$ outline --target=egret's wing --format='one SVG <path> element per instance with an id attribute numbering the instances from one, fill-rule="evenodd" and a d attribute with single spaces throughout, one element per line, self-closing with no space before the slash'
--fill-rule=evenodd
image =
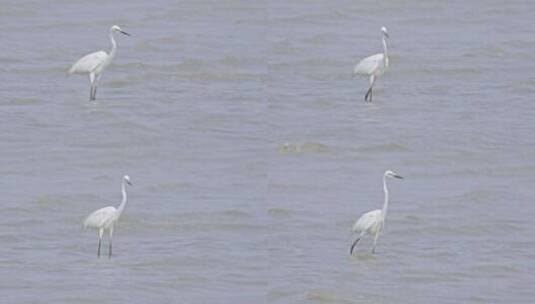
<path id="1" fill-rule="evenodd" d="M 380 209 L 378 209 L 366 213 L 361 216 L 355 223 L 353 227 L 353 232 L 359 233 L 358 232 L 366 231 L 369 229 L 376 223 L 380 216 L 382 212 Z"/>
<path id="2" fill-rule="evenodd" d="M 383 59 L 384 55 L 381 53 L 379 53 L 374 55 L 367 57 L 362 60 L 355 66 L 354 70 L 354 74 L 359 74 L 368 75 L 372 73 L 383 63 Z"/>
<path id="3" fill-rule="evenodd" d="M 102 63 L 105 61 L 108 56 L 107 52 L 101 51 L 90 53 L 90 54 L 86 55 L 73 64 L 69 71 L 70 74 L 77 73 L 88 73 L 92 71 Z"/>
<path id="4" fill-rule="evenodd" d="M 107 221 L 112 220 L 115 215 L 116 211 L 116 207 L 108 206 L 110 207 L 105 207 L 97 210 L 92 213 L 88 216 L 84 222 L 84 227 L 97 228 L 102 227 Z"/>

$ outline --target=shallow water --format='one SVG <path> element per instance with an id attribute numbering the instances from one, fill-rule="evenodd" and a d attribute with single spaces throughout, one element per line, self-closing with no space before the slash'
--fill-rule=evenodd
<path id="1" fill-rule="evenodd" d="M 1 303 L 145 303 L 150 302 L 241 303 L 532 303 L 535 270 L 532 264 L 535 229 L 530 225 L 534 214 L 535 142 L 533 131 L 535 83 L 531 3 L 519 1 L 391 1 L 385 4 L 374 1 L 196 1 L 176 3 L 169 1 L 132 1 L 126 6 L 99 0 L 86 3 L 5 1 L 0 4 L 0 72 L 1 112 L 0 189 L 2 196 L 0 267 Z M 129 173 L 135 186 L 129 189 L 129 202 L 114 236 L 114 258 L 96 258 L 96 233 L 80 231 L 82 222 L 91 211 L 120 201 L 120 177 Z M 380 238 L 376 255 L 369 255 L 370 239 L 361 242 L 355 257 L 349 257 L 350 228 L 361 213 L 382 206 L 381 174 L 390 168 L 405 176 L 405 181 L 390 180 L 391 201 L 385 234 Z M 116 22 L 134 36 L 117 38 L 120 48 L 113 64 L 103 75 L 95 103 L 88 103 L 89 87 L 87 77 L 65 76 L 73 61 L 92 50 L 108 49 L 107 28 Z M 352 67 L 359 59 L 381 50 L 379 27 L 389 27 L 391 67 L 377 83 L 372 105 L 363 102 L 367 79 L 350 79 Z"/>

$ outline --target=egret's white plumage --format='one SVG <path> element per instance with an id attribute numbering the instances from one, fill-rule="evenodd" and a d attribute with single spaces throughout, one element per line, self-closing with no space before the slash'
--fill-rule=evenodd
<path id="1" fill-rule="evenodd" d="M 117 209 L 112 206 L 108 206 L 95 211 L 87 217 L 84 223 L 84 228 L 97 228 L 110 229 L 113 224 L 117 214 Z"/>
<path id="2" fill-rule="evenodd" d="M 359 235 L 352 245 L 350 249 L 350 254 L 352 254 L 354 248 L 362 237 L 366 235 L 374 235 L 374 242 L 372 250 L 372 253 L 374 253 L 376 248 L 377 240 L 379 235 L 382 231 L 384 227 L 384 223 L 387 213 L 389 196 L 386 181 L 386 177 L 393 178 L 397 178 L 402 179 L 402 177 L 392 171 L 389 170 L 384 173 L 383 180 L 383 186 L 385 197 L 383 207 L 382 209 L 378 209 L 365 213 L 357 220 L 353 226 L 352 231 Z"/>
<path id="3" fill-rule="evenodd" d="M 109 235 L 109 258 L 112 254 L 112 237 L 115 224 L 118 220 L 125 208 L 127 201 L 126 184 L 132 185 L 130 179 L 129 175 L 124 175 L 122 181 L 121 187 L 122 193 L 122 201 L 118 208 L 111 206 L 105 207 L 97 210 L 92 213 L 88 216 L 84 222 L 84 228 L 90 228 L 98 230 L 99 238 L 97 256 L 100 256 L 100 251 L 101 243 L 104 232 L 108 231 Z"/>
<path id="4" fill-rule="evenodd" d="M 372 94 L 373 86 L 377 78 L 383 75 L 389 65 L 389 60 L 387 50 L 387 41 L 389 37 L 386 27 L 382 27 L 381 30 L 383 34 L 382 40 L 383 46 L 383 53 L 379 53 L 365 58 L 362 60 L 354 67 L 353 76 L 358 75 L 364 75 L 369 77 L 370 86 L 365 96 L 365 101 L 368 101 L 368 95 L 370 103 L 372 100 Z"/>
<path id="5" fill-rule="evenodd" d="M 69 70 L 69 74 L 79 74 L 88 73 L 92 71 L 97 72 L 97 68 L 101 65 L 101 71 L 104 66 L 103 64 L 109 56 L 105 51 L 96 51 L 98 52 L 91 53 L 83 57 L 76 62 Z"/>
<path id="6" fill-rule="evenodd" d="M 90 101 L 95 100 L 96 98 L 96 89 L 102 73 L 105 68 L 110 65 L 116 53 L 117 48 L 117 44 L 114 38 L 113 34 L 117 32 L 130 36 L 131 35 L 121 30 L 120 26 L 114 25 L 109 29 L 109 36 L 112 47 L 109 54 L 104 51 L 99 51 L 86 55 L 73 64 L 69 71 L 70 74 L 89 74 L 91 87 L 90 94 Z"/>
<path id="7" fill-rule="evenodd" d="M 354 74 L 363 75 L 368 75 L 373 74 L 377 77 L 383 75 L 386 67 L 389 65 L 385 63 L 385 57 L 383 53 L 379 53 L 374 55 L 367 57 L 357 64 L 354 69 Z"/>

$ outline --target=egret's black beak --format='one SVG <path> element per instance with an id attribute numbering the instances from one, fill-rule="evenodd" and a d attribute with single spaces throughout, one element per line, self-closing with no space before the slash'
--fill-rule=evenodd
<path id="1" fill-rule="evenodd" d="M 398 175 L 394 175 L 394 177 L 399 179 L 403 179 L 403 177 Z"/>
<path id="2" fill-rule="evenodd" d="M 127 181 L 127 185 L 128 183 L 131 187 L 132 186 L 134 185 L 129 181 Z"/>
<path id="3" fill-rule="evenodd" d="M 387 34 L 389 33 L 384 32 L 384 35 L 389 39 L 390 39 L 389 35 Z"/>
<path id="4" fill-rule="evenodd" d="M 132 36 L 130 34 L 121 30 L 120 32 L 125 35 L 130 36 Z"/>

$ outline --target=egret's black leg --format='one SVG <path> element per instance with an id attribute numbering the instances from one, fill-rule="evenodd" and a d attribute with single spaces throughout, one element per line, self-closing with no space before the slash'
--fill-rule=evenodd
<path id="1" fill-rule="evenodd" d="M 354 242 L 351 247 L 350 250 L 350 255 L 354 254 L 353 253 L 354 248 L 360 240 L 360 237 L 358 237 Z"/>
<path id="2" fill-rule="evenodd" d="M 112 242 L 110 238 L 109 247 L 109 258 L 111 258 L 112 254 Z"/>
<path id="3" fill-rule="evenodd" d="M 368 97 L 370 93 L 370 89 L 366 92 L 365 97 L 365 101 L 368 101 Z"/>
<path id="4" fill-rule="evenodd" d="M 101 243 L 101 238 L 99 238 L 98 247 L 97 253 L 97 257 L 100 257 L 100 253 Z"/>
<path id="5" fill-rule="evenodd" d="M 96 90 L 96 85 L 93 85 L 92 88 L 90 101 L 94 101 L 95 100 Z"/>

